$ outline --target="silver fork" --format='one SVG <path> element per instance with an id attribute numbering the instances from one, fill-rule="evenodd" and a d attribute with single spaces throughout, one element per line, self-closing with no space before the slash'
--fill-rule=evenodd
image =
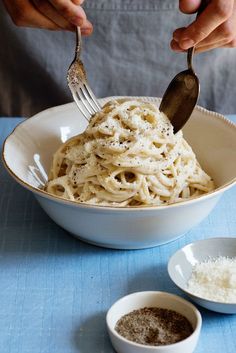
<path id="1" fill-rule="evenodd" d="M 75 55 L 74 59 L 69 67 L 67 74 L 67 81 L 74 100 L 83 116 L 89 121 L 92 115 L 96 113 L 101 110 L 101 106 L 98 101 L 96 97 L 89 86 L 87 81 L 85 69 L 83 64 L 80 58 L 82 44 L 80 27 L 76 27 L 76 46 Z"/>

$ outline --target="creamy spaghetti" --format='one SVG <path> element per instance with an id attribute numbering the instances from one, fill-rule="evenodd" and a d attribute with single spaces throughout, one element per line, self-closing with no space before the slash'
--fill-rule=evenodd
<path id="1" fill-rule="evenodd" d="M 54 156 L 50 175 L 45 190 L 52 194 L 74 201 L 97 205 L 107 205 L 120 207 L 129 206 L 166 205 L 197 197 L 212 190 L 214 186 L 213 181 L 201 168 L 192 149 L 184 139 L 181 131 L 174 135 L 173 127 L 168 119 L 154 104 L 135 100 L 115 100 L 106 104 L 101 111 L 93 116 L 85 132 L 72 138 L 62 145 Z"/>

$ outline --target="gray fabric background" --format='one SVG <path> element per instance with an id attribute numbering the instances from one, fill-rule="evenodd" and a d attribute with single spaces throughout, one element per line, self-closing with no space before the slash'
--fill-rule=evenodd
<path id="1" fill-rule="evenodd" d="M 191 22 L 191 16 L 181 14 L 178 9 L 178 0 L 85 0 L 84 7 L 89 18 L 94 25 L 94 34 L 89 38 L 83 38 L 83 58 L 88 74 L 90 84 L 98 97 L 114 95 L 129 95 L 162 96 L 169 82 L 175 74 L 186 68 L 186 55 L 173 53 L 168 46 L 174 29 L 187 24 Z M 0 116 L 29 116 L 48 107 L 65 103 L 72 100 L 71 96 L 66 83 L 66 72 L 74 54 L 75 37 L 73 33 L 59 32 L 52 32 L 44 30 L 20 28 L 15 27 L 0 1 Z M 235 84 L 236 80 L 236 49 L 218 49 L 213 51 L 197 55 L 195 59 L 195 68 L 200 78 L 201 84 L 201 93 L 199 103 L 207 108 L 228 114 L 236 112 Z"/>

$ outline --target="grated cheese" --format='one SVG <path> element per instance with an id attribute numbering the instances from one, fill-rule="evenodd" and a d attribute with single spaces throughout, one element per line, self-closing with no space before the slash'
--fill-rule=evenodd
<path id="1" fill-rule="evenodd" d="M 227 303 L 236 303 L 236 258 L 230 258 L 221 256 L 216 258 L 210 258 L 203 262 L 196 264 L 193 268 L 191 276 L 188 282 L 187 289 L 193 294 L 209 300 Z"/>

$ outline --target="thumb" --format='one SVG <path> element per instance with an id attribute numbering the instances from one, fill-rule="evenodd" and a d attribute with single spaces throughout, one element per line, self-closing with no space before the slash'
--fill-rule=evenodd
<path id="1" fill-rule="evenodd" d="M 179 0 L 179 5 L 180 11 L 187 14 L 191 14 L 197 12 L 198 9 L 201 3 L 201 0 Z"/>

